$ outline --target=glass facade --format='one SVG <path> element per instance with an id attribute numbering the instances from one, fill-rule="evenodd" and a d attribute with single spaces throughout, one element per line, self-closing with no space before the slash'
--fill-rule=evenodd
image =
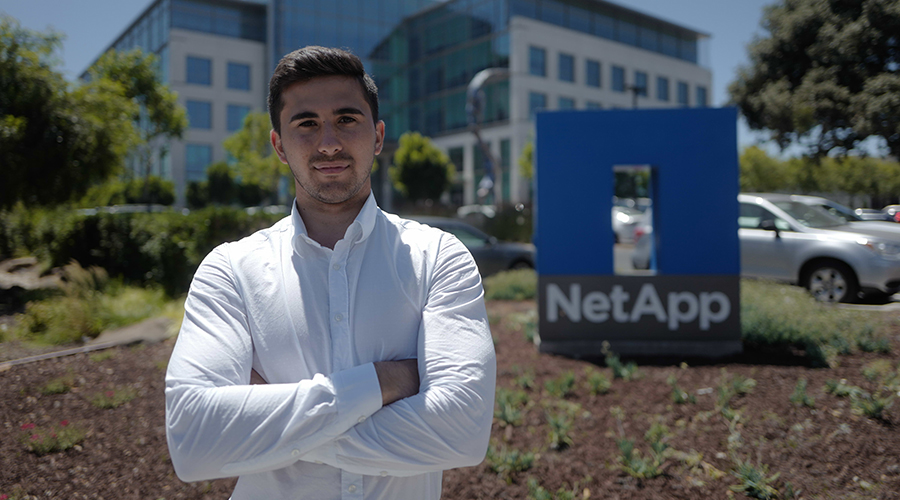
<path id="1" fill-rule="evenodd" d="M 625 69 L 619 66 L 613 65 L 612 68 L 612 90 L 618 92 L 625 92 Z"/>
<path id="2" fill-rule="evenodd" d="M 529 74 L 536 76 L 546 76 L 546 50 L 538 47 L 530 46 L 529 49 Z"/>
<path id="3" fill-rule="evenodd" d="M 198 181 L 202 181 L 206 179 L 206 168 L 211 163 L 212 155 L 212 146 L 207 144 L 189 144 L 186 145 L 186 157 L 185 161 L 186 167 L 186 182 Z"/>
<path id="4" fill-rule="evenodd" d="M 250 65 L 248 64 L 228 62 L 227 67 L 227 86 L 229 89 L 244 90 L 250 91 Z"/>
<path id="5" fill-rule="evenodd" d="M 207 58 L 188 56 L 186 59 L 186 82 L 191 84 L 206 85 L 211 85 L 212 81 L 212 61 Z"/>
<path id="6" fill-rule="evenodd" d="M 670 98 L 669 95 L 669 82 L 668 78 L 659 76 L 661 77 L 657 77 L 657 99 L 660 101 L 668 102 Z"/>
<path id="7" fill-rule="evenodd" d="M 587 59 L 585 66 L 585 81 L 586 85 L 599 88 L 602 86 L 601 81 L 601 64 L 599 61 Z"/>
<path id="8" fill-rule="evenodd" d="M 518 15 L 557 25 L 666 55 L 698 64 L 698 34 L 694 32 L 645 15 L 640 14 L 612 4 L 603 4 L 573 0 L 507 0 L 510 17 Z"/>
<path id="9" fill-rule="evenodd" d="M 190 128 L 199 129 L 212 129 L 212 107 L 211 102 L 203 101 L 188 100 L 186 103 L 186 107 L 188 118 Z"/>
<path id="10" fill-rule="evenodd" d="M 171 4 L 172 27 L 224 36 L 239 38 L 261 42 L 266 42 L 266 11 L 264 5 L 234 4 L 214 1 L 192 0 L 169 0 Z"/>
<path id="11" fill-rule="evenodd" d="M 574 56 L 569 54 L 559 53 L 558 70 L 558 77 L 560 81 L 574 82 L 575 80 Z"/>
<path id="12" fill-rule="evenodd" d="M 639 71 L 635 71 L 635 83 L 636 91 L 638 95 L 646 97 L 648 94 L 648 78 L 646 72 Z"/>
<path id="13" fill-rule="evenodd" d="M 535 92 L 529 92 L 529 119 L 534 120 L 536 112 L 543 109 L 547 108 L 547 98 L 546 94 Z"/>
<path id="14" fill-rule="evenodd" d="M 708 96 L 706 87 L 702 86 L 696 86 L 696 106 L 701 107 L 708 107 Z"/>
<path id="15" fill-rule="evenodd" d="M 571 110 L 575 109 L 575 99 L 568 97 L 562 97 L 562 96 L 558 98 L 558 110 Z"/>
<path id="16" fill-rule="evenodd" d="M 227 107 L 226 127 L 228 132 L 234 132 L 241 129 L 243 124 L 244 119 L 250 111 L 250 107 L 245 105 L 239 105 L 229 104 Z"/>
<path id="17" fill-rule="evenodd" d="M 680 81 L 677 84 L 677 100 L 678 104 L 685 107 L 689 105 L 689 90 L 688 83 Z"/>

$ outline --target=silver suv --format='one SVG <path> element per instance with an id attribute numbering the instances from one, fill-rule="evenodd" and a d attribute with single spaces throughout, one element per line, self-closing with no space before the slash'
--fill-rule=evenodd
<path id="1" fill-rule="evenodd" d="M 806 287 L 818 300 L 829 302 L 853 302 L 867 293 L 892 294 L 900 290 L 900 237 L 895 233 L 851 226 L 821 209 L 780 194 L 741 194 L 738 198 L 740 209 L 738 224 L 741 252 L 741 276 L 771 279 L 788 282 Z"/>

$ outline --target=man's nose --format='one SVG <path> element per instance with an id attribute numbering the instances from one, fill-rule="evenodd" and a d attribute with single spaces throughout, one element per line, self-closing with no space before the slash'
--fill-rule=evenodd
<path id="1" fill-rule="evenodd" d="M 337 130 L 330 124 L 325 123 L 322 128 L 322 134 L 318 148 L 320 153 L 331 156 L 339 152 L 342 148 L 340 141 L 337 135 Z"/>

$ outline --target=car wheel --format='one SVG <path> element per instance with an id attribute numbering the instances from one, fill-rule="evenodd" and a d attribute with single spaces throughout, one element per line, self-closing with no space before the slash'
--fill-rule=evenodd
<path id="1" fill-rule="evenodd" d="M 808 271 L 804 285 L 817 300 L 830 303 L 845 302 L 852 302 L 856 300 L 858 295 L 858 285 L 853 271 L 845 264 L 835 261 L 826 261 L 817 264 Z"/>

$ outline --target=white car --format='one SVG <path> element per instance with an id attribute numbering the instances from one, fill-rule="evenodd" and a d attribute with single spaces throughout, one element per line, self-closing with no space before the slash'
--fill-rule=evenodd
<path id="1" fill-rule="evenodd" d="M 817 299 L 827 302 L 852 302 L 869 293 L 892 294 L 900 290 L 900 236 L 895 232 L 848 224 L 820 208 L 792 199 L 792 195 L 766 194 L 739 194 L 740 213 L 738 221 L 741 253 L 741 275 L 783 281 L 806 287 Z"/>
<path id="2" fill-rule="evenodd" d="M 889 232 L 900 235 L 900 225 L 893 221 L 873 219 L 864 219 L 859 215 L 860 209 L 855 210 L 823 197 L 803 195 L 790 195 L 790 199 L 796 201 L 812 206 L 818 207 L 849 224 L 853 229 L 862 231 L 871 230 Z M 884 212 L 885 216 L 890 217 Z"/>

